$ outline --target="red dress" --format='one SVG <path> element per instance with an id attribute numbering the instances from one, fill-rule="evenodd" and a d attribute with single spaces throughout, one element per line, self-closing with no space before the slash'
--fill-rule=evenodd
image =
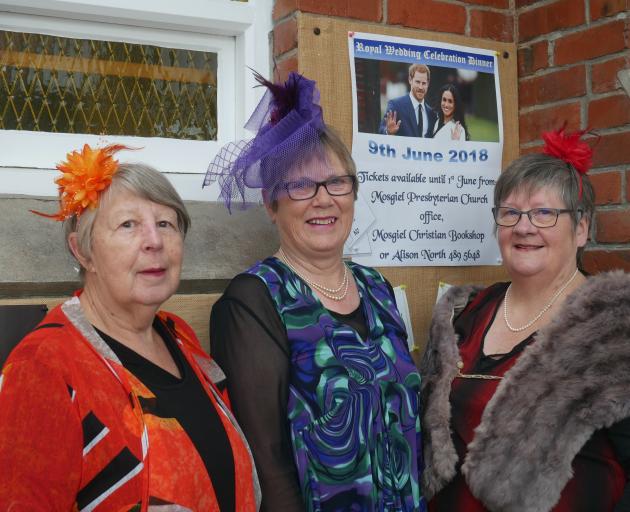
<path id="1" fill-rule="evenodd" d="M 79 315 L 80 309 L 76 298 L 52 310 L 38 327 L 19 343 L 8 359 L 0 375 L 0 510 L 39 512 L 81 510 L 108 511 L 147 510 L 148 506 L 170 505 L 170 509 L 218 512 L 217 491 L 200 454 L 180 423 L 155 411 L 155 394 L 129 371 L 108 355 L 107 346 L 85 319 Z M 159 312 L 158 320 L 171 329 L 181 355 L 207 395 L 207 406 L 215 408 L 226 437 L 232 457 L 235 510 L 253 512 L 257 509 L 253 462 L 245 442 L 228 409 L 226 398 L 215 385 L 212 378 L 213 365 L 210 357 L 204 353 L 190 327 L 174 315 Z"/>
<path id="2" fill-rule="evenodd" d="M 624 471 L 615 453 L 607 431 L 598 429 L 585 444 L 573 461 L 574 476 L 563 489 L 560 500 L 552 510 L 556 512 L 601 512 L 612 511 L 623 494 L 626 478 Z M 469 443 L 473 440 L 474 430 L 479 424 L 486 405 L 496 391 L 501 380 L 457 378 L 452 383 L 450 398 L 452 417 L 451 421 L 452 437 L 459 458 L 454 479 L 432 498 L 429 504 L 429 512 L 487 512 L 487 508 L 473 496 L 460 470 Z M 507 283 L 499 283 L 480 292 L 455 321 L 455 330 L 460 337 L 459 352 L 464 366 L 461 372 L 465 374 L 478 374 L 502 376 L 517 362 L 519 356 L 529 344 L 535 342 L 533 334 L 519 343 L 509 353 L 487 358 L 483 353 L 483 342 L 486 334 L 495 317 L 506 291 Z"/>

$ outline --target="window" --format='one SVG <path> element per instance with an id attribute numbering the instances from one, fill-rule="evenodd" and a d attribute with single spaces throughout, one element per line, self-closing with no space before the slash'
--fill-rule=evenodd
<path id="1" fill-rule="evenodd" d="M 77 39 L 40 34 L 0 31 L 0 129 L 73 134 L 172 138 L 182 140 L 217 140 L 217 53 L 91 39 Z"/>
<path id="2" fill-rule="evenodd" d="M 22 0 L 13 10 L 29 12 L 2 12 L 0 18 L 0 148 L 0 194 L 56 195 L 53 166 L 70 150 L 78 148 L 84 143 L 122 143 L 143 149 L 133 153 L 121 154 L 121 159 L 143 161 L 167 173 L 184 198 L 207 200 L 211 197 L 201 189 L 202 174 L 219 147 L 225 142 L 245 135 L 241 127 L 258 99 L 258 94 L 252 94 L 253 81 L 248 66 L 265 72 L 269 67 L 267 36 L 270 27 L 271 1 L 183 0 L 176 2 L 155 2 L 148 0 L 135 0 L 131 9 L 121 0 L 48 0 L 46 9 L 23 4 L 43 4 L 34 0 Z"/>

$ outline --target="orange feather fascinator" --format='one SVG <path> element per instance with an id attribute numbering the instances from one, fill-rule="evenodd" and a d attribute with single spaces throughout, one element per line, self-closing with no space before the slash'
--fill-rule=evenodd
<path id="1" fill-rule="evenodd" d="M 117 172 L 119 166 L 118 161 L 113 158 L 114 153 L 124 149 L 133 149 L 123 145 L 111 145 L 101 148 L 93 149 L 86 143 L 80 152 L 76 150 L 67 154 L 67 161 L 59 163 L 56 167 L 63 174 L 54 181 L 59 186 L 60 204 L 60 210 L 54 214 L 47 214 L 31 210 L 35 214 L 59 221 L 63 221 L 70 217 L 75 216 L 79 217 L 86 208 L 95 208 L 98 203 L 100 193 L 108 188 L 111 183 L 113 175 Z"/>

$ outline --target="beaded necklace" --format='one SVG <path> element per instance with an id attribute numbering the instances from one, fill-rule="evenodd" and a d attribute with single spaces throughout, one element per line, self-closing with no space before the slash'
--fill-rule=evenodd
<path id="1" fill-rule="evenodd" d="M 284 249 L 280 248 L 278 254 L 288 267 L 312 288 L 314 288 L 317 292 L 330 299 L 336 301 L 342 301 L 347 295 L 349 284 L 348 270 L 346 265 L 343 263 L 344 273 L 342 281 L 339 287 L 335 288 L 328 288 L 307 278 L 301 273 L 297 271 L 294 264 L 283 250 Z"/>
<path id="2" fill-rule="evenodd" d="M 551 307 L 560 295 L 569 285 L 578 274 L 578 270 L 577 267 L 573 274 L 556 292 L 551 299 L 535 317 L 524 325 L 520 327 L 513 327 L 508 320 L 508 302 L 509 292 L 511 288 L 511 284 L 507 287 L 503 305 L 503 315 L 505 323 L 509 330 L 513 332 L 520 332 L 530 327 L 541 318 L 544 313 Z"/>

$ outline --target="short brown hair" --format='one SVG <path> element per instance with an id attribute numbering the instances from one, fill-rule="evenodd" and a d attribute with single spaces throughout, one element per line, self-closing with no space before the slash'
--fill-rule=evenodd
<path id="1" fill-rule="evenodd" d="M 319 135 L 319 140 L 321 148 L 326 152 L 330 152 L 338 158 L 344 169 L 350 175 L 356 176 L 356 165 L 352 157 L 350 152 L 337 132 L 329 126 L 325 126 Z M 282 184 L 285 177 L 281 176 L 278 181 L 272 184 L 266 185 L 264 190 L 269 193 L 262 195 L 273 211 L 277 210 L 277 201 L 275 193 Z M 358 190 L 358 181 L 355 181 L 354 197 L 357 198 Z M 302 163 L 304 159 L 298 161 L 296 165 L 298 166 Z"/>
<path id="2" fill-rule="evenodd" d="M 409 79 L 412 80 L 416 72 L 427 74 L 427 79 L 430 80 L 430 71 L 429 67 L 423 64 L 414 64 L 409 67 Z"/>
<path id="3" fill-rule="evenodd" d="M 348 149 L 339 135 L 333 128 L 326 126 L 320 135 L 320 141 L 324 147 L 337 156 L 346 171 L 351 175 L 356 175 L 356 165 Z"/>
<path id="4" fill-rule="evenodd" d="M 518 190 L 531 194 L 541 189 L 549 189 L 556 192 L 566 208 L 575 212 L 571 217 L 573 228 L 576 228 L 581 218 L 586 218 L 590 227 L 594 211 L 595 193 L 589 178 L 584 174 L 580 176 L 573 167 L 562 160 L 545 154 L 528 154 L 514 160 L 500 175 L 494 188 L 494 206 L 499 207 L 503 201 L 513 192 Z M 577 249 L 577 263 L 581 268 L 584 246 Z M 580 198 L 580 178 L 581 180 L 582 192 Z"/>

